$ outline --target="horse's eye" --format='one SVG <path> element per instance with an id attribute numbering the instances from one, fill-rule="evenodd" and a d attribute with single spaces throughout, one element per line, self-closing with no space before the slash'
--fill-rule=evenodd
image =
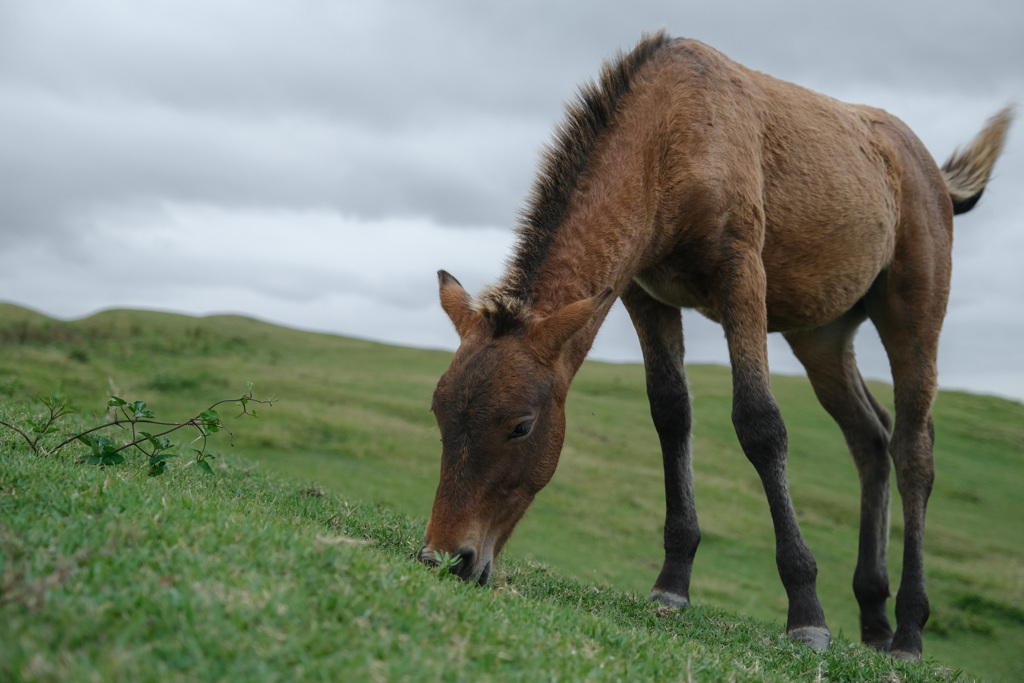
<path id="1" fill-rule="evenodd" d="M 528 435 L 532 429 L 534 423 L 534 419 L 528 419 L 518 424 L 509 436 L 509 439 L 516 439 L 524 437 Z"/>

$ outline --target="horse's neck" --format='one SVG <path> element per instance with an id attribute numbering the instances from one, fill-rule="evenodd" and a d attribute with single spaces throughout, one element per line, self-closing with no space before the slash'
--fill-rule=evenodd
<path id="1" fill-rule="evenodd" d="M 635 274 L 644 253 L 649 246 L 652 208 L 645 205 L 643 188 L 630 177 L 635 172 L 623 170 L 590 180 L 577 193 L 537 277 L 532 291 L 535 310 L 550 312 L 575 301 L 592 296 L 611 286 L 619 295 Z"/>
<path id="2" fill-rule="evenodd" d="M 547 315 L 571 303 L 594 296 L 611 286 L 617 298 L 633 278 L 651 247 L 653 207 L 647 206 L 643 198 L 648 195 L 635 181 L 641 169 L 625 169 L 623 164 L 611 173 L 600 173 L 611 164 L 606 164 L 595 172 L 578 192 L 535 282 L 532 292 L 534 312 Z M 583 361 L 608 311 L 606 306 L 591 324 L 573 338 L 568 349 L 575 371 Z"/>

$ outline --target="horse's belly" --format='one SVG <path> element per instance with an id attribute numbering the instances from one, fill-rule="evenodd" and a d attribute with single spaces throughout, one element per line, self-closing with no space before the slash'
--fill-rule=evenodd
<path id="1" fill-rule="evenodd" d="M 837 318 L 854 306 L 864 296 L 869 283 L 865 287 L 845 290 L 791 292 L 783 287 L 774 287 L 766 299 L 768 330 L 780 332 L 814 328 L 825 324 Z M 683 282 L 666 279 L 655 281 L 638 277 L 633 280 L 657 301 L 669 306 L 695 310 L 711 320 L 720 323 L 722 319 L 721 312 L 713 300 L 694 291 Z"/>
<path id="2" fill-rule="evenodd" d="M 863 298 L 885 266 L 886 259 L 881 253 L 871 254 L 872 249 L 864 249 L 858 258 L 834 259 L 819 259 L 808 256 L 805 260 L 768 261 L 764 263 L 766 279 L 765 300 L 768 330 L 781 332 L 814 328 L 828 323 L 847 312 Z M 673 307 L 694 309 L 714 321 L 721 322 L 722 317 L 717 298 L 713 295 L 715 276 L 713 272 L 701 274 L 669 260 L 640 272 L 633 280 L 656 300 Z"/>
<path id="3" fill-rule="evenodd" d="M 769 276 L 766 303 L 769 331 L 783 332 L 815 328 L 827 324 L 849 311 L 867 294 L 877 274 L 870 276 L 865 273 L 858 276 L 835 278 L 819 278 L 804 282 L 797 282 L 787 278 L 774 279 Z"/>
<path id="4" fill-rule="evenodd" d="M 678 308 L 695 309 L 716 322 L 722 321 L 705 284 L 698 279 L 689 277 L 682 273 L 673 271 L 669 268 L 660 267 L 650 268 L 634 277 L 634 282 L 644 289 L 648 294 L 661 303 Z"/>

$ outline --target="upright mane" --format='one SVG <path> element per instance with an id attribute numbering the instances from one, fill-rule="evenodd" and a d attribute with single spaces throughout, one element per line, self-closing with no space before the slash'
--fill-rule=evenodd
<path id="1" fill-rule="evenodd" d="M 517 230 L 517 243 L 501 281 L 483 292 L 476 306 L 492 324 L 495 338 L 504 335 L 520 327 L 528 314 L 532 286 L 568 209 L 573 193 L 586 169 L 591 155 L 599 139 L 612 122 L 619 102 L 630 90 L 632 78 L 660 49 L 672 41 L 663 30 L 653 35 L 647 36 L 628 54 L 618 53 L 615 59 L 604 64 L 598 82 L 588 81 L 581 86 L 576 98 L 566 105 L 565 117 L 556 130 L 554 140 L 543 150 L 540 168 L 529 199 L 528 208 L 522 212 Z"/>

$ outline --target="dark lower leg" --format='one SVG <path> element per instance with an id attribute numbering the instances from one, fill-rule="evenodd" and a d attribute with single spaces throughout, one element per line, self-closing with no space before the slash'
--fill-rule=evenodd
<path id="1" fill-rule="evenodd" d="M 858 470 L 861 488 L 860 530 L 857 565 L 854 574 L 853 589 L 861 611 L 861 638 L 865 644 L 880 650 L 888 650 L 893 634 L 887 614 L 887 603 L 890 593 L 887 566 L 887 549 L 890 524 L 890 505 L 889 486 L 890 460 L 888 449 L 891 420 L 887 412 L 874 399 L 858 376 L 857 391 L 858 404 L 863 407 L 865 420 L 859 429 L 842 429 Z"/>
<path id="2" fill-rule="evenodd" d="M 861 489 L 860 528 L 858 559 L 852 586 L 861 610 L 861 637 L 867 645 L 886 650 L 893 636 L 885 607 L 890 594 L 886 562 L 889 527 L 889 483 L 890 461 L 888 449 L 891 420 L 888 413 L 869 392 L 856 366 L 853 344 L 854 335 L 863 318 L 863 312 L 855 311 L 824 328 L 785 335 L 791 347 L 804 366 L 820 403 L 839 425 L 858 470 Z"/>
<path id="3" fill-rule="evenodd" d="M 652 416 L 662 449 L 666 498 L 666 517 L 664 534 L 665 562 L 652 591 L 652 598 L 674 606 L 688 606 L 690 575 L 695 553 L 700 540 L 700 534 L 695 507 L 690 446 L 691 426 L 691 413 L 689 396 L 680 355 L 675 359 L 667 353 L 658 353 L 656 349 L 650 349 L 645 360 L 649 396 Z"/>
<path id="4" fill-rule="evenodd" d="M 652 416 L 662 449 L 666 498 L 666 517 L 664 533 L 665 560 L 650 597 L 668 605 L 681 607 L 689 604 L 689 587 L 693 560 L 700 538 L 694 499 L 690 445 L 691 427 L 691 409 L 683 362 L 682 322 L 679 310 L 657 302 L 635 284 L 627 289 L 622 298 L 637 330 L 644 356 L 648 394 Z"/>
<path id="5" fill-rule="evenodd" d="M 861 638 L 865 644 L 880 650 L 889 650 L 893 633 L 888 617 L 886 608 L 890 592 L 887 570 L 887 542 L 889 527 L 888 504 L 888 481 L 884 487 L 862 483 L 861 520 L 858 560 L 853 579 L 853 589 L 860 608 Z"/>
<path id="6" fill-rule="evenodd" d="M 689 447 L 689 406 L 677 419 L 678 429 L 658 429 L 662 444 L 666 497 L 666 518 L 664 534 L 665 560 L 652 592 L 651 598 L 673 606 L 685 606 L 689 604 L 689 585 L 692 566 L 700 535 L 694 500 L 691 459 Z M 657 415 L 657 410 L 651 410 Z"/>
<path id="7" fill-rule="evenodd" d="M 828 646 L 829 635 L 822 608 L 816 593 L 816 563 L 800 532 L 788 489 L 786 469 L 787 438 L 785 428 L 776 404 L 770 395 L 755 401 L 745 400 L 735 394 L 733 420 L 743 450 L 754 465 L 762 481 L 771 513 L 776 539 L 776 560 L 780 576 L 789 600 L 787 631 L 793 637 L 820 649 Z"/>
<path id="8" fill-rule="evenodd" d="M 892 324 L 896 317 L 887 317 L 878 329 L 888 352 L 894 380 L 895 422 L 890 449 L 898 487 L 903 506 L 904 526 L 904 546 L 902 574 L 895 607 L 896 627 L 890 650 L 894 655 L 911 658 L 920 658 L 922 651 L 922 632 L 929 615 L 929 605 L 924 583 L 923 548 L 926 509 L 934 479 L 933 447 L 934 437 L 931 410 L 937 382 L 935 359 L 938 343 L 938 327 L 936 321 L 941 322 L 941 315 L 920 319 L 923 325 L 917 327 L 907 324 L 907 318 L 901 318 L 899 326 Z"/>
<path id="9" fill-rule="evenodd" d="M 903 503 L 904 519 L 904 545 L 903 568 L 895 609 L 897 628 L 892 641 L 891 650 L 894 654 L 918 659 L 922 651 L 922 632 L 930 613 L 929 604 L 924 583 L 923 556 L 924 527 L 927 502 L 932 486 L 934 475 L 932 460 L 932 434 L 930 417 L 926 427 L 918 432 L 916 439 L 894 440 L 894 459 L 897 470 L 897 479 Z"/>

